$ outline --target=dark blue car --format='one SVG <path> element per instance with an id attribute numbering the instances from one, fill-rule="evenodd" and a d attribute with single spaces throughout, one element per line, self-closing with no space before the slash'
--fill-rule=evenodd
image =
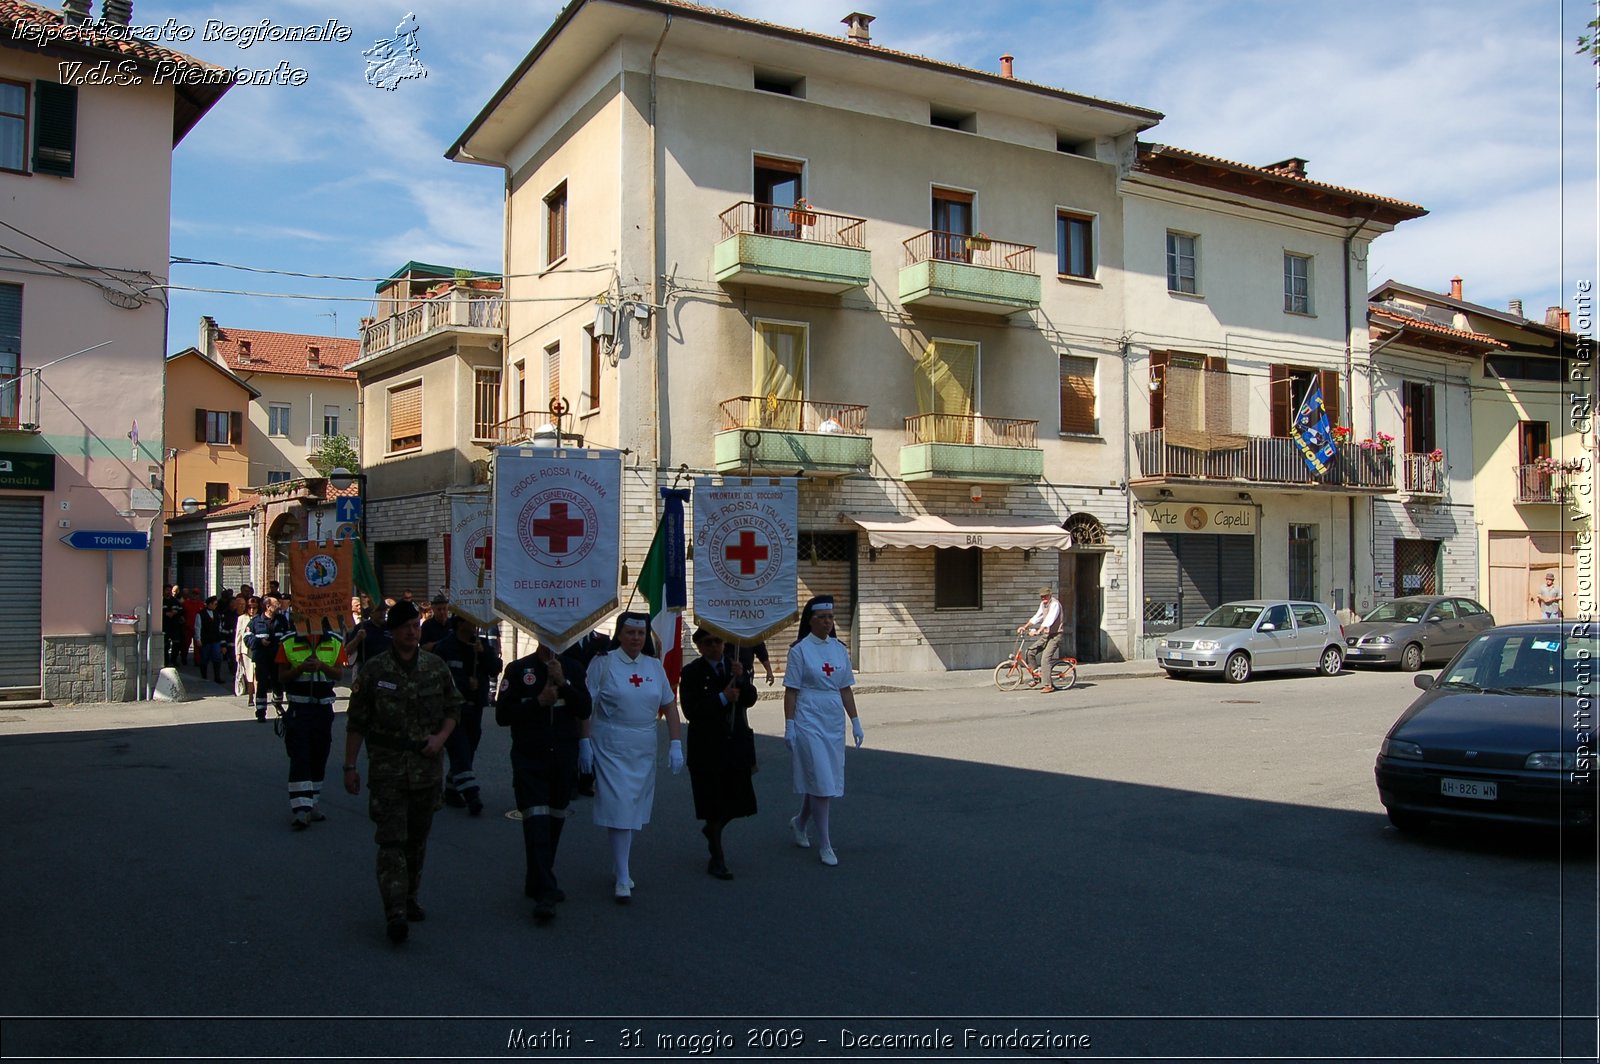
<path id="1" fill-rule="evenodd" d="M 1395 827 L 1405 831 L 1422 830 L 1434 819 L 1595 829 L 1596 819 L 1596 750 L 1597 640 L 1594 626 L 1588 622 L 1548 621 L 1496 627 L 1470 641 L 1437 678 L 1418 675 L 1416 685 L 1425 691 L 1390 728 L 1374 764 L 1379 797 Z"/>

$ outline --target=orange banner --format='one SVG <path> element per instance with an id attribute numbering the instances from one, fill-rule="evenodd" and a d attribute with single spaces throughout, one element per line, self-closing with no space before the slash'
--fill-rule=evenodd
<path id="1" fill-rule="evenodd" d="M 297 628 L 320 631 L 325 617 L 335 630 L 353 625 L 350 608 L 353 591 L 354 563 L 351 540 L 325 542 L 309 541 L 291 543 L 289 552 L 290 590 L 292 597 L 292 614 Z"/>

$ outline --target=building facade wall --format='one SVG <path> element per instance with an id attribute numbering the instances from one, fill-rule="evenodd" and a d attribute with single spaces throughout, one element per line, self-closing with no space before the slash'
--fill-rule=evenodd
<path id="1" fill-rule="evenodd" d="M 188 355 L 166 362 L 166 436 L 170 447 L 178 452 L 166 464 L 165 511 L 169 516 L 181 512 L 180 505 L 185 498 L 192 498 L 204 506 L 216 501 L 208 497 L 206 485 L 219 483 L 228 486 L 224 502 L 237 499 L 239 489 L 251 483 L 248 455 L 248 431 L 241 431 L 240 443 L 210 443 L 196 439 L 196 410 L 247 414 L 251 402 L 248 392 L 216 371 L 202 364 L 200 355 Z"/>
<path id="2" fill-rule="evenodd" d="M 249 407 L 248 451 L 249 455 L 249 485 L 256 486 L 267 484 L 270 472 L 287 472 L 293 477 L 319 476 L 311 464 L 307 443 L 307 435 L 322 434 L 324 406 L 337 405 L 340 410 L 340 433 L 353 435 L 357 432 L 357 389 L 354 381 L 325 377 L 302 377 L 241 371 L 241 375 L 262 393 Z M 288 434 L 270 434 L 270 406 L 285 403 L 291 409 Z"/>

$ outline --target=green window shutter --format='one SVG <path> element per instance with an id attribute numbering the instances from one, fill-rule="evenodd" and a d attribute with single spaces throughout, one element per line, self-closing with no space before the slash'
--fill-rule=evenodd
<path id="1" fill-rule="evenodd" d="M 34 172 L 69 177 L 74 176 L 78 88 L 42 80 L 35 83 L 35 125 L 33 167 Z"/>

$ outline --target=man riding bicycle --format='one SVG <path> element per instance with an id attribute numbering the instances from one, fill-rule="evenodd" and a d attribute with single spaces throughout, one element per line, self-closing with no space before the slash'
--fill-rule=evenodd
<path id="1" fill-rule="evenodd" d="M 1030 665 L 1038 669 L 1044 680 L 1040 692 L 1053 692 L 1057 689 L 1051 685 L 1052 670 L 1058 657 L 1064 618 L 1061 603 L 1054 595 L 1051 586 L 1040 587 L 1040 606 L 1030 619 L 1016 629 L 1018 634 L 1025 634 L 1037 638 L 1028 648 L 1028 657 Z"/>

